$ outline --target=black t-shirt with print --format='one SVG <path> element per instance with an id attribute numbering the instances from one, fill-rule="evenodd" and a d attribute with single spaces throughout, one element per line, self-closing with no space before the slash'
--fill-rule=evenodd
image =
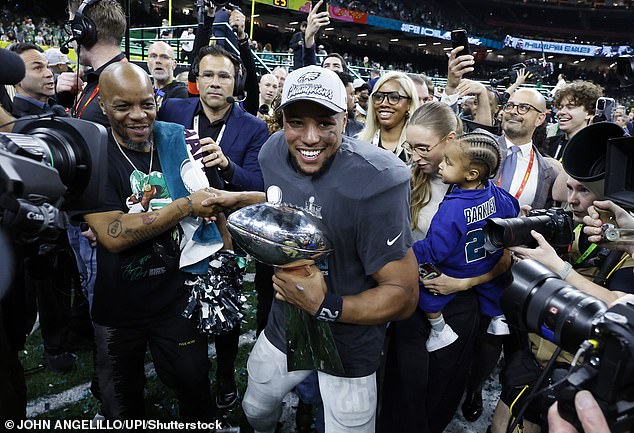
<path id="1" fill-rule="evenodd" d="M 119 253 L 110 253 L 98 243 L 97 250 L 97 262 L 98 266 L 92 313 L 93 320 L 100 325 L 123 327 L 143 324 L 182 312 L 187 302 L 188 294 L 184 286 L 185 274 L 178 269 L 180 229 L 176 226 L 153 239 Z M 144 188 L 150 160 L 150 153 L 137 152 L 119 147 L 109 130 L 108 151 L 108 178 L 101 207 L 94 212 L 121 211 L 125 213 L 141 212 L 145 209 L 156 210 L 170 202 L 156 151 L 154 153 L 149 188 Z M 123 236 L 118 225 L 113 223 L 102 236 Z"/>

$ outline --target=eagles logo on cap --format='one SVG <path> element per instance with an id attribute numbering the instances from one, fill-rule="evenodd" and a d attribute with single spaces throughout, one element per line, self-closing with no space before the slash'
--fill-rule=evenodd
<path id="1" fill-rule="evenodd" d="M 318 78 L 321 74 L 321 72 L 308 72 L 299 77 L 297 81 L 300 83 L 305 83 L 309 81 L 312 81 Z"/>
<path id="2" fill-rule="evenodd" d="M 318 66 L 312 65 L 292 71 L 288 76 L 285 81 L 282 93 L 282 100 L 279 109 L 282 109 L 292 103 L 299 101 L 309 101 L 319 104 L 332 111 L 337 113 L 342 112 L 347 110 L 347 96 L 345 88 L 342 81 L 336 73 L 330 70 Z"/>

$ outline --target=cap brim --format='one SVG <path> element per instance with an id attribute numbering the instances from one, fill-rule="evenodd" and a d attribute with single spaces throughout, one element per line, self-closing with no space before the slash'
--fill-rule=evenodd
<path id="1" fill-rule="evenodd" d="M 301 98 L 295 98 L 280 105 L 276 110 L 277 111 L 282 110 L 292 104 L 298 102 L 311 102 L 322 106 L 326 108 L 334 113 L 344 112 L 346 110 L 329 101 L 326 101 L 317 99 Z"/>

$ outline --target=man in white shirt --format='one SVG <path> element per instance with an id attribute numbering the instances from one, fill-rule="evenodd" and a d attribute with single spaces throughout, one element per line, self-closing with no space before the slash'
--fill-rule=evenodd
<path id="1" fill-rule="evenodd" d="M 193 59 L 193 52 L 194 42 L 195 36 L 193 27 L 189 27 L 180 35 L 181 57 L 181 62 L 186 62 L 191 64 Z"/>
<path id="2" fill-rule="evenodd" d="M 504 188 L 518 199 L 521 205 L 530 205 L 533 209 L 549 207 L 553 202 L 551 192 L 553 183 L 557 175 L 557 170 L 539 152 L 533 144 L 532 137 L 535 130 L 546 120 L 546 104 L 544 96 L 536 90 L 522 88 L 513 93 L 508 101 L 503 107 L 502 129 L 504 134 L 498 139 L 504 159 L 496 181 L 498 185 Z M 514 167 L 506 164 L 513 164 L 513 153 L 518 153 Z"/>

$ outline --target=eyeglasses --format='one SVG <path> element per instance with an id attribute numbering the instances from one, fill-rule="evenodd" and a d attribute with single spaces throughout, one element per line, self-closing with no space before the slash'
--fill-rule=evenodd
<path id="1" fill-rule="evenodd" d="M 207 71 L 197 75 L 199 79 L 204 82 L 212 82 L 216 76 L 218 81 L 221 84 L 226 84 L 230 82 L 234 77 L 230 74 L 221 72 L 217 74 Z"/>
<path id="2" fill-rule="evenodd" d="M 431 146 L 426 145 L 414 146 L 407 142 L 404 142 L 402 146 L 411 156 L 415 153 L 420 157 L 425 157 L 436 147 L 447 140 L 450 134 L 446 134 L 440 141 L 435 144 Z"/>
<path id="3" fill-rule="evenodd" d="M 511 102 L 507 102 L 507 103 L 503 105 L 503 112 L 509 113 L 513 111 L 516 106 L 518 114 L 523 115 L 527 113 L 532 109 L 540 113 L 544 112 L 534 106 L 530 104 L 526 103 L 515 104 Z"/>
<path id="4" fill-rule="evenodd" d="M 412 99 L 408 96 L 400 95 L 398 91 L 388 92 L 382 92 L 378 91 L 372 94 L 372 99 L 375 104 L 382 104 L 386 97 L 390 105 L 395 105 L 399 103 L 401 99 Z"/>

